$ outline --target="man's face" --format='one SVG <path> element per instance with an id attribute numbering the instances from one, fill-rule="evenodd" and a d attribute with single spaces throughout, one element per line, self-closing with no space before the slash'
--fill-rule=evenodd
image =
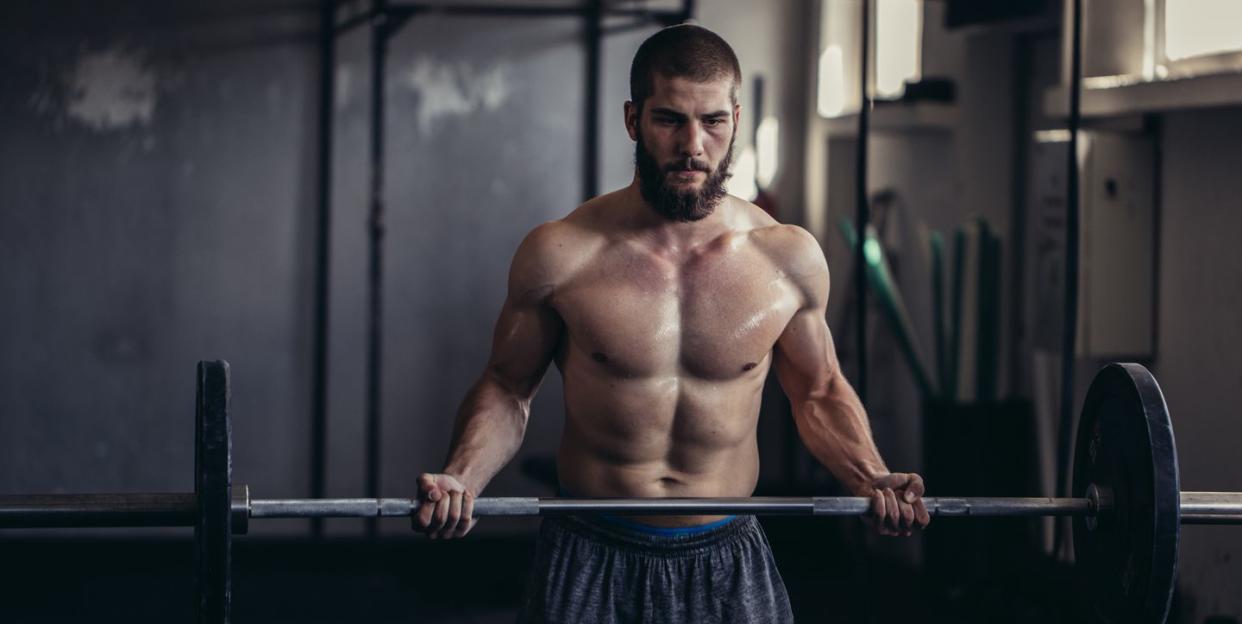
<path id="1" fill-rule="evenodd" d="M 697 221 L 711 214 L 725 194 L 724 183 L 728 179 L 736 128 L 741 108 L 732 101 L 732 80 L 724 79 L 707 82 L 695 82 L 679 77 L 667 77 L 655 74 L 652 95 L 643 102 L 642 111 L 627 101 L 625 109 L 627 129 L 636 143 L 636 168 L 643 197 L 661 216 L 678 221 Z"/>

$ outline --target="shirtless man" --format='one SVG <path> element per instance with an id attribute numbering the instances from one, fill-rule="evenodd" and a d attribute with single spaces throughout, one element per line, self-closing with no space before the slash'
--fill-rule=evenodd
<path id="1" fill-rule="evenodd" d="M 776 222 L 756 206 L 724 192 L 740 110 L 735 98 L 742 78 L 735 55 L 724 40 L 702 27 L 683 25 L 663 29 L 640 46 L 631 69 L 631 101 L 624 106 L 626 128 L 636 144 L 636 174 L 630 186 L 590 200 L 563 219 L 540 225 L 522 242 L 514 258 L 488 364 L 459 410 L 448 459 L 441 473 L 420 476 L 420 496 L 426 501 L 414 522 L 434 538 L 462 537 L 473 528 L 472 501 L 519 449 L 534 396 L 550 363 L 555 362 L 564 378 L 565 424 L 556 464 L 564 495 L 589 497 L 744 497 L 752 494 L 758 477 L 757 423 L 762 387 L 771 365 L 791 400 L 797 430 L 810 451 L 854 494 L 872 499 L 871 524 L 884 535 L 905 535 L 928 524 L 921 479 L 916 474 L 890 473 L 875 447 L 863 407 L 841 373 L 825 318 L 830 273 L 819 245 L 805 230 Z M 762 531 L 753 517 L 583 517 L 544 519 L 522 620 L 561 622 L 791 622 L 789 601 Z"/>

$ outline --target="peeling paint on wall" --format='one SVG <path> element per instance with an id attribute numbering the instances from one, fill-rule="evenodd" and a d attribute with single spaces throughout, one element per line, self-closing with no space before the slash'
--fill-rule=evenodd
<path id="1" fill-rule="evenodd" d="M 431 131 L 439 120 L 446 117 L 465 117 L 480 110 L 495 111 L 506 101 L 511 92 L 507 66 L 502 64 L 485 70 L 476 70 L 464 62 L 444 63 L 428 60 L 418 60 L 407 76 L 407 84 L 419 94 L 418 123 L 420 131 L 425 134 Z"/>
<path id="2" fill-rule="evenodd" d="M 28 103 L 37 113 L 52 117 L 58 122 L 73 121 L 97 131 L 103 131 L 150 125 L 158 99 L 158 83 L 156 74 L 144 53 L 119 45 L 101 50 L 85 51 L 65 70 L 49 84 L 45 84 L 29 97 Z"/>

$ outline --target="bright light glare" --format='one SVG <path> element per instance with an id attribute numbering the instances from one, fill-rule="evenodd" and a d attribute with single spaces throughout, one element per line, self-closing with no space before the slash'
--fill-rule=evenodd
<path id="1" fill-rule="evenodd" d="M 774 179 L 778 164 L 778 150 L 779 120 L 773 116 L 766 116 L 759 125 L 756 134 L 756 173 L 755 177 L 758 187 L 763 188 L 769 187 Z"/>
<path id="2" fill-rule="evenodd" d="M 1165 0 L 1165 54 L 1169 61 L 1229 51 L 1242 50 L 1242 0 Z"/>
<path id="3" fill-rule="evenodd" d="M 726 189 L 729 194 L 751 201 L 758 196 L 758 189 L 755 182 L 756 166 L 756 155 L 753 147 L 745 146 L 732 167 L 732 176 L 726 181 Z"/>
<path id="4" fill-rule="evenodd" d="M 1034 135 L 1036 143 L 1061 143 L 1070 141 L 1071 137 L 1070 131 L 1065 129 L 1052 129 L 1048 130 L 1035 131 Z"/>
<path id="5" fill-rule="evenodd" d="M 919 0 L 878 0 L 875 4 L 876 28 L 876 95 L 882 98 L 897 98 L 903 94 L 905 81 L 917 81 L 921 74 L 920 63 L 922 4 Z"/>
<path id="6" fill-rule="evenodd" d="M 846 94 L 844 61 L 842 48 L 838 45 L 833 44 L 827 46 L 821 54 L 818 65 L 818 88 L 817 107 L 820 115 L 831 118 L 841 116 L 845 111 L 845 100 Z"/>
<path id="7" fill-rule="evenodd" d="M 868 263 L 875 266 L 879 266 L 882 262 L 883 258 L 883 251 L 878 241 L 874 236 L 870 229 L 868 230 L 869 236 L 864 242 L 863 249 L 865 258 Z"/>

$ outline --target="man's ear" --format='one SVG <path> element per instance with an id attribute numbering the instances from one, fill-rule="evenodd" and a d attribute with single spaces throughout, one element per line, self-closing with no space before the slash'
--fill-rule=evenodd
<path id="1" fill-rule="evenodd" d="M 626 101 L 623 108 L 624 112 L 624 120 L 628 134 L 633 141 L 638 141 L 638 121 L 639 111 L 637 106 L 630 101 Z"/>
<path id="2" fill-rule="evenodd" d="M 733 117 L 733 124 L 736 133 L 736 130 L 740 121 L 741 104 L 734 104 Z"/>

